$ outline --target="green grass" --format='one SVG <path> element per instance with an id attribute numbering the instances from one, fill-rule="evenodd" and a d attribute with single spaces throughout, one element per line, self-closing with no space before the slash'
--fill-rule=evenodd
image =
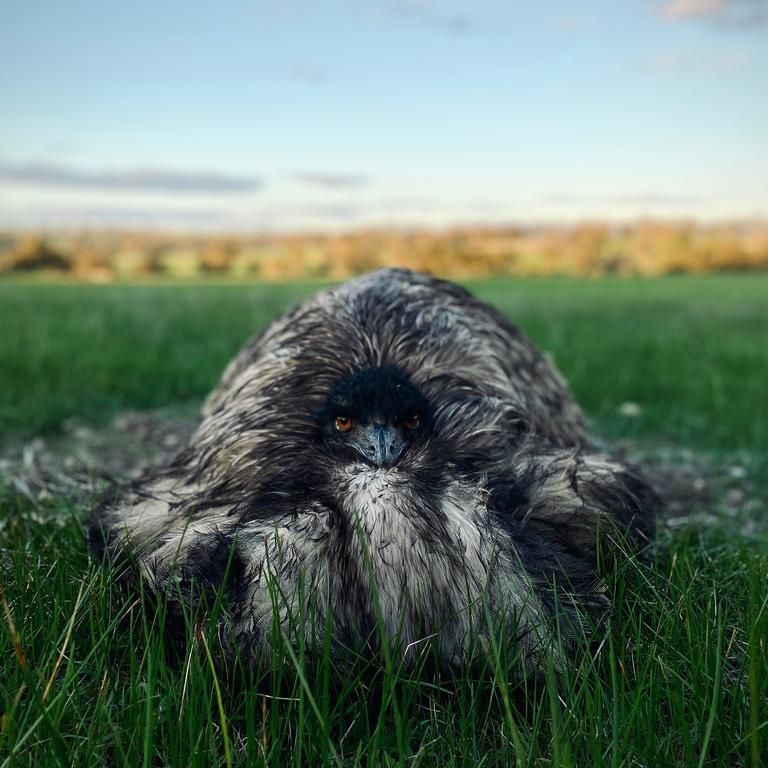
<path id="1" fill-rule="evenodd" d="M 471 284 L 472 289 L 507 312 L 519 326 L 552 355 L 599 431 L 611 436 L 644 434 L 711 449 L 758 450 L 768 445 L 768 416 L 754 413 L 764 398 L 768 369 L 768 274 L 718 277 L 595 280 L 543 279 L 487 281 Z M 125 408 L 145 409 L 170 404 L 197 404 L 212 387 L 225 364 L 248 337 L 282 309 L 313 290 L 309 285 L 127 285 L 123 286 L 51 285 L 0 282 L 0 433 L 50 431 L 72 416 L 96 423 Z M 625 401 L 638 402 L 644 409 L 642 419 L 622 419 L 616 410 Z"/>
<path id="2" fill-rule="evenodd" d="M 661 535 L 650 564 L 625 563 L 610 579 L 617 609 L 607 631 L 577 654 L 576 666 L 538 681 L 515 683 L 503 652 L 489 648 L 486 668 L 440 678 L 392 667 L 335 671 L 327 661 L 277 647 L 274 662 L 261 670 L 211 665 L 217 641 L 204 622 L 199 630 L 189 628 L 174 652 L 163 629 L 163 606 L 151 607 L 112 585 L 110 571 L 90 559 L 78 523 L 84 511 L 61 499 L 47 499 L 37 507 L 7 491 L 0 498 L 0 580 L 7 609 L 0 631 L 0 766 L 341 765 L 473 766 L 514 765 L 686 766 L 761 765 L 768 748 L 768 546 L 744 539 L 728 522 Z M 768 426 L 764 406 L 768 366 L 768 276 L 649 279 L 645 280 L 508 280 L 473 284 L 474 291 L 503 309 L 557 361 L 599 432 L 608 437 L 675 442 L 729 461 L 735 452 L 752 456 L 758 469 L 765 466 Z M 97 423 L 126 408 L 196 407 L 232 354 L 250 334 L 310 286 L 89 286 L 0 283 L 0 437 L 54 432 L 65 418 Z M 617 406 L 630 399 L 643 407 L 639 418 L 621 417 Z M 754 477 L 755 499 L 765 492 L 765 480 Z"/>

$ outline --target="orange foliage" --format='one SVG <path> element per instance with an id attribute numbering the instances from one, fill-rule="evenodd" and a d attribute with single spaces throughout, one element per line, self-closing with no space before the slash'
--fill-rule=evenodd
<path id="1" fill-rule="evenodd" d="M 403 266 L 458 277 L 516 274 L 564 274 L 595 275 L 611 273 L 649 275 L 683 272 L 768 269 L 768 224 L 760 222 L 704 225 L 688 222 L 669 223 L 649 220 L 623 225 L 595 222 L 565 227 L 464 227 L 439 231 L 366 229 L 346 234 L 322 235 L 318 234 L 198 236 L 129 232 L 44 233 L 32 235 L 0 231 L 0 271 L 56 270 L 83 279 L 129 278 L 163 274 L 180 278 L 211 273 L 276 280 L 303 278 L 341 279 L 382 266 Z"/>

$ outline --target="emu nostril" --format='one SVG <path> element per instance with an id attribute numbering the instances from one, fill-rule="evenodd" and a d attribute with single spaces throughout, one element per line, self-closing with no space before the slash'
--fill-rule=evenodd
<path id="1" fill-rule="evenodd" d="M 375 454 L 376 450 L 375 446 L 371 444 L 371 445 L 368 446 L 367 451 L 369 453 L 372 455 Z"/>

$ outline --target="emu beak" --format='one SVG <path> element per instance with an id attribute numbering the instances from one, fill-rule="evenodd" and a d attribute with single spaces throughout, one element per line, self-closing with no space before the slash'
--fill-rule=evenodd
<path id="1" fill-rule="evenodd" d="M 393 426 L 373 424 L 362 431 L 355 446 L 358 451 L 369 461 L 381 468 L 390 468 L 396 463 L 405 448 L 405 443 Z"/>

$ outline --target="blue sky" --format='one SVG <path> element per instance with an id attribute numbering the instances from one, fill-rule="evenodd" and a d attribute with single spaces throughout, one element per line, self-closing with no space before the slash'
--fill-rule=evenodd
<path id="1" fill-rule="evenodd" d="M 421 0 L 304 3 L 270 0 L 203 2 L 51 2 L 0 0 L 0 225 L 125 226 L 206 229 L 346 229 L 369 224 L 388 225 L 573 221 L 586 218 L 629 219 L 639 216 L 716 219 L 768 217 L 768 0 L 545 0 L 539 3 Z"/>

